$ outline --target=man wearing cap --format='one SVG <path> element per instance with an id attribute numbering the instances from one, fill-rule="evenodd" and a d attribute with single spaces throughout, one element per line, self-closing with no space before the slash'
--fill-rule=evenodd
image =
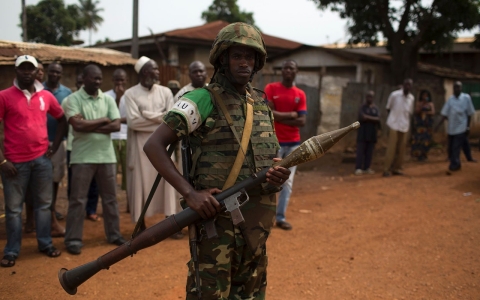
<path id="1" fill-rule="evenodd" d="M 143 56 L 136 62 L 135 69 L 139 76 L 140 82 L 126 91 L 125 96 L 126 114 L 128 127 L 127 148 L 127 191 L 130 204 L 130 212 L 133 222 L 137 222 L 155 180 L 157 172 L 144 153 L 143 146 L 149 137 L 162 122 L 164 114 L 172 108 L 174 104 L 172 92 L 168 88 L 158 84 L 159 70 L 155 61 Z M 145 215 L 150 216 L 157 213 L 163 213 L 167 216 L 177 213 L 177 204 L 176 193 L 172 186 L 162 179 Z M 181 233 L 173 237 L 181 238 Z"/>
<path id="2" fill-rule="evenodd" d="M 50 208 L 52 201 L 52 164 L 50 159 L 57 150 L 67 130 L 67 123 L 62 109 L 53 95 L 45 90 L 42 84 L 36 80 L 38 63 L 34 57 L 27 55 L 18 56 L 15 64 L 16 78 L 13 86 L 0 92 L 0 121 L 4 121 L 4 153 L 0 152 L 0 167 L 4 190 L 6 218 L 7 243 L 4 249 L 4 255 L 0 265 L 4 267 L 13 267 L 20 251 L 22 230 L 22 223 L 21 214 L 26 190 L 30 189 L 33 199 L 34 212 L 36 221 L 36 236 L 39 250 L 50 257 L 57 257 L 62 253 L 52 245 L 51 231 L 51 217 Z M 51 114 L 58 122 L 58 127 L 53 144 L 49 146 L 47 130 L 47 113 Z"/>
<path id="3" fill-rule="evenodd" d="M 64 176 L 66 161 L 66 141 L 64 140 L 60 145 L 58 150 L 51 158 L 53 169 L 53 192 L 51 210 L 52 211 L 51 232 L 52 237 L 64 237 L 65 230 L 57 220 L 63 219 L 63 215 L 55 211 L 59 184 Z M 44 89 L 52 93 L 55 97 L 60 105 L 67 96 L 71 94 L 71 90 L 59 82 L 62 76 L 63 68 L 59 63 L 53 62 L 48 65 L 47 70 L 47 81 L 43 82 Z M 33 206 L 29 205 L 31 196 L 27 191 L 26 200 L 26 224 L 25 233 L 33 232 L 34 225 L 33 214 Z M 53 143 L 57 129 L 57 120 L 49 114 L 47 116 L 47 127 L 48 137 L 50 144 Z M 40 81 L 38 73 L 42 72 L 42 79 L 43 77 L 43 67 L 37 60 L 38 66 L 37 80 Z"/>
<path id="4" fill-rule="evenodd" d="M 193 61 L 189 66 L 189 77 L 191 82 L 185 86 L 176 93 L 174 93 L 174 98 L 176 102 L 184 94 L 198 88 L 204 87 L 206 82 L 207 75 L 205 65 L 200 61 Z"/>

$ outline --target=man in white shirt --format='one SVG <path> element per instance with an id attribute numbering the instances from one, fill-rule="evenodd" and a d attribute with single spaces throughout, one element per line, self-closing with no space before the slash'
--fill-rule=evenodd
<path id="1" fill-rule="evenodd" d="M 175 102 L 184 94 L 197 88 L 204 87 L 206 82 L 207 74 L 205 65 L 200 61 L 193 61 L 189 66 L 189 77 L 192 82 L 185 86 L 176 93 L 174 97 Z"/>
<path id="2" fill-rule="evenodd" d="M 126 191 L 126 164 L 127 132 L 128 128 L 126 118 L 125 98 L 123 96 L 126 88 L 127 78 L 127 74 L 125 70 L 119 68 L 114 71 L 112 79 L 114 84 L 114 88 L 110 90 L 105 92 L 105 94 L 109 95 L 115 100 L 120 112 L 121 127 L 120 131 L 111 133 L 111 137 L 115 151 L 116 156 L 117 160 L 117 165 L 120 165 L 122 174 L 122 180 L 121 189 Z M 128 210 L 128 198 L 127 201 L 127 212 Z"/>
<path id="3" fill-rule="evenodd" d="M 388 115 L 386 124 L 390 128 L 383 176 L 387 177 L 391 175 L 403 175 L 402 168 L 405 149 L 405 141 L 410 125 L 410 119 L 413 112 L 414 96 L 410 93 L 413 83 L 412 79 L 405 79 L 402 88 L 391 93 L 388 99 L 386 107 Z"/>

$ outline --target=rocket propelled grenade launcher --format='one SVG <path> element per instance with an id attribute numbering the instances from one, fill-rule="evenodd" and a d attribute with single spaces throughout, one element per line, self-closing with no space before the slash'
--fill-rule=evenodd
<path id="1" fill-rule="evenodd" d="M 197 212 L 187 207 L 185 210 L 162 221 L 148 228 L 126 243 L 101 256 L 98 259 L 70 270 L 64 268 L 60 269 L 58 275 L 60 283 L 66 292 L 72 295 L 76 294 L 77 287 L 103 269 L 107 269 L 112 265 L 125 258 L 134 254 L 140 250 L 157 244 L 188 225 L 196 223 L 202 220 L 201 216 Z M 294 151 L 284 159 L 273 164 L 273 167 L 279 166 L 287 168 L 318 159 L 347 134 L 360 126 L 359 122 L 355 122 L 349 126 L 310 138 L 303 143 Z M 214 196 L 223 208 L 223 211 L 231 211 L 236 222 L 241 222 L 241 215 L 238 203 L 239 201 L 244 201 L 245 195 L 244 190 L 247 190 L 266 181 L 266 175 L 269 168 L 264 169 L 222 192 Z"/>

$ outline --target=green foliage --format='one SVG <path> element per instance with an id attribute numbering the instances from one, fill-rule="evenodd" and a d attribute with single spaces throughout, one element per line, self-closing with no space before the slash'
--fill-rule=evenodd
<path id="1" fill-rule="evenodd" d="M 347 24 L 351 37 L 349 43 L 367 43 L 374 45 L 378 42 L 380 33 L 391 42 L 391 39 L 396 38 L 405 42 L 413 42 L 417 46 L 433 49 L 441 49 L 451 44 L 459 32 L 472 29 L 480 24 L 479 0 L 433 0 L 431 5 L 425 5 L 426 1 L 416 0 L 386 1 L 364 0 L 311 0 L 322 10 L 329 9 L 339 13 L 340 17 L 348 20 Z"/>
<path id="2" fill-rule="evenodd" d="M 96 41 L 95 44 L 96 45 L 104 44 L 105 43 L 109 43 L 113 41 L 107 37 L 103 40 L 100 40 L 102 39 Z"/>
<path id="3" fill-rule="evenodd" d="M 63 0 L 42 0 L 36 5 L 30 5 L 26 6 L 27 22 L 27 27 L 28 41 L 34 42 L 68 46 L 71 45 L 74 39 L 78 35 L 80 31 L 86 29 L 84 20 L 81 18 L 78 6 L 74 4 L 66 6 L 65 5 Z M 22 20 L 22 16 L 20 13 L 20 22 Z"/>
<path id="4" fill-rule="evenodd" d="M 254 17 L 252 12 L 241 11 L 237 4 L 237 0 L 214 0 L 213 2 L 206 11 L 202 12 L 201 18 L 205 20 L 207 23 L 219 20 L 222 20 L 230 23 L 237 22 L 243 22 L 251 25 L 255 25 Z"/>
<path id="5" fill-rule="evenodd" d="M 396 82 L 400 82 L 401 78 L 412 74 L 411 69 L 416 67 L 416 57 L 420 48 L 435 51 L 439 51 L 451 45 L 461 31 L 473 29 L 480 24 L 480 11 L 479 0 L 433 0 L 429 2 L 420 0 L 403 0 L 399 1 L 389 0 L 312 0 L 320 10 L 330 9 L 331 11 L 338 12 L 341 18 L 348 19 L 347 25 L 351 36 L 349 42 L 354 44 L 361 43 L 367 43 L 371 45 L 378 43 L 381 33 L 388 41 L 388 48 L 392 54 L 393 64 L 398 63 L 396 67 L 392 67 Z M 403 61 L 403 67 L 397 60 Z"/>
<path id="6" fill-rule="evenodd" d="M 79 0 L 80 4 L 80 9 L 82 17 L 83 18 L 87 28 L 89 29 L 89 44 L 92 45 L 91 39 L 92 31 L 98 31 L 98 27 L 104 20 L 99 14 L 104 8 L 96 8 L 99 4 L 98 0 L 93 1 L 91 0 Z"/>

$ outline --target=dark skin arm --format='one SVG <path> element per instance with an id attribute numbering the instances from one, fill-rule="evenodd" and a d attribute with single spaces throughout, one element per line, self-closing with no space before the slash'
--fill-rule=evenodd
<path id="1" fill-rule="evenodd" d="M 469 127 L 470 129 L 471 116 L 468 116 L 467 121 L 467 126 L 466 135 L 468 136 L 470 132 L 470 131 Z"/>
<path id="2" fill-rule="evenodd" d="M 51 147 L 50 146 L 45 155 L 49 158 L 57 151 L 59 146 L 67 132 L 68 128 L 66 119 L 64 115 L 58 119 L 57 118 L 58 124 L 57 129 L 54 141 Z M 0 170 L 4 173 L 6 177 L 12 177 L 16 176 L 18 172 L 12 162 L 8 161 L 0 166 Z M 2 151 L 0 149 L 0 162 L 2 162 L 6 159 Z"/>
<path id="3" fill-rule="evenodd" d="M 435 126 L 434 131 L 437 132 L 439 128 L 443 123 L 444 121 L 448 119 L 446 116 L 442 116 L 442 117 L 438 124 Z"/>
<path id="4" fill-rule="evenodd" d="M 68 130 L 68 126 L 67 121 L 65 115 L 64 115 L 58 119 L 57 120 L 58 123 L 56 132 L 53 144 L 52 145 L 47 151 L 46 155 L 49 159 L 57 151 L 59 146 L 63 139 L 67 134 Z"/>
<path id="5" fill-rule="evenodd" d="M 6 162 L 0 166 L 0 170 L 4 173 L 6 177 L 10 178 L 16 176 L 18 172 L 17 171 L 17 170 L 13 164 L 12 162 L 8 161 Z M 2 152 L 0 148 L 0 162 L 3 162 L 5 159 L 3 152 Z"/>
<path id="6" fill-rule="evenodd" d="M 380 121 L 379 117 L 370 116 L 365 114 L 362 114 L 362 120 L 365 121 L 380 122 Z"/>
<path id="7" fill-rule="evenodd" d="M 144 151 L 154 167 L 166 181 L 170 183 L 184 198 L 188 206 L 200 214 L 202 218 L 207 219 L 213 217 L 221 208 L 217 200 L 212 195 L 222 191 L 216 188 L 206 190 L 196 191 L 178 171 L 167 153 L 166 147 L 178 141 L 178 137 L 167 125 L 161 124 L 151 136 L 144 146 Z M 288 179 L 290 172 L 288 169 L 277 167 L 275 169 L 271 168 L 267 174 L 267 181 L 275 185 L 279 186 Z"/>
<path id="8" fill-rule="evenodd" d="M 111 121 L 109 118 L 105 117 L 93 120 L 86 120 L 79 114 L 78 114 L 68 119 L 68 121 L 71 126 L 72 124 L 73 129 L 78 132 L 93 132 L 98 128 L 102 126 L 110 123 Z"/>
<path id="9" fill-rule="evenodd" d="M 420 101 L 416 103 L 415 108 L 415 113 L 417 114 L 424 113 L 428 115 L 434 115 L 435 113 L 434 107 L 432 103 L 428 103 L 428 104 L 422 101 Z M 423 106 L 427 104 L 430 108 L 430 110 L 428 111 L 422 111 Z"/>
<path id="10" fill-rule="evenodd" d="M 306 121 L 306 115 L 301 115 L 299 116 L 297 112 L 294 111 L 290 112 L 280 112 L 276 111 L 273 103 L 268 101 L 268 105 L 272 111 L 274 116 L 275 121 L 286 125 L 297 127 L 302 127 L 305 125 Z"/>
<path id="11" fill-rule="evenodd" d="M 116 119 L 105 125 L 98 127 L 94 132 L 98 133 L 109 134 L 112 132 L 116 132 L 120 130 L 121 119 Z"/>

